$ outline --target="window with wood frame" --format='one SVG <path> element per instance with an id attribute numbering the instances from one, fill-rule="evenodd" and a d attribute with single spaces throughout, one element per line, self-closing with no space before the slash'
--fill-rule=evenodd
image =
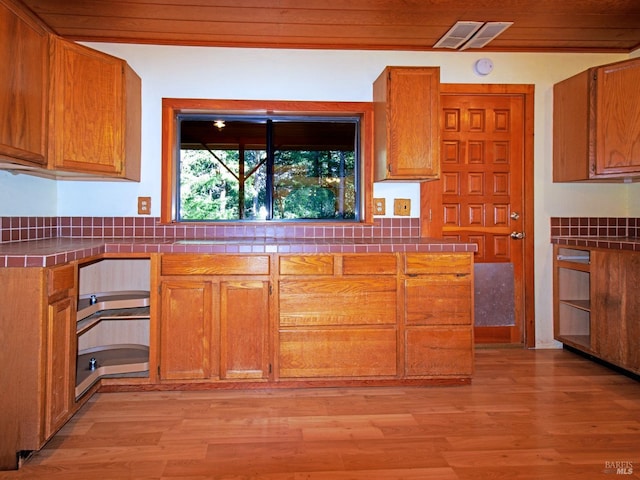
<path id="1" fill-rule="evenodd" d="M 371 153 L 372 105 L 367 103 L 333 102 L 231 101 L 163 99 L 163 164 L 162 221 L 167 222 L 306 221 L 329 222 L 366 222 L 371 188 Z"/>

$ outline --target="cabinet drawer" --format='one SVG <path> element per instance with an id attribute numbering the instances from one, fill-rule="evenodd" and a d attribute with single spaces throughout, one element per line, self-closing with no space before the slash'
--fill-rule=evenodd
<path id="1" fill-rule="evenodd" d="M 343 275 L 394 275 L 397 271 L 397 267 L 396 256 L 392 254 L 363 254 L 359 255 L 343 255 Z"/>
<path id="2" fill-rule="evenodd" d="M 280 325 L 301 326 L 333 325 L 340 326 L 351 325 L 396 324 L 396 277 L 364 277 L 344 279 L 333 277 L 325 280 L 289 280 L 280 282 L 279 289 Z"/>
<path id="3" fill-rule="evenodd" d="M 288 255 L 279 257 L 279 273 L 282 275 L 333 275 L 334 271 L 334 255 Z"/>
<path id="4" fill-rule="evenodd" d="M 406 376 L 454 375 L 471 375 L 473 371 L 473 343 L 471 327 L 416 327 L 406 330 Z"/>
<path id="5" fill-rule="evenodd" d="M 48 295 L 53 296 L 57 294 L 73 288 L 75 284 L 75 269 L 73 265 L 66 265 L 58 267 L 50 268 L 48 271 Z"/>
<path id="6" fill-rule="evenodd" d="M 444 254 L 431 254 L 407 253 L 405 257 L 405 274 L 441 274 L 452 273 L 464 275 L 472 273 L 472 260 L 471 253 Z"/>
<path id="7" fill-rule="evenodd" d="M 268 275 L 270 271 L 269 260 L 269 255 L 236 255 L 230 254 L 218 255 L 196 254 L 167 254 L 162 256 L 161 263 L 161 275 Z"/>
<path id="8" fill-rule="evenodd" d="M 296 331 L 286 330 L 280 332 L 280 357 L 279 370 L 281 378 L 328 377 L 396 376 L 396 329 L 335 329 L 337 330 L 308 330 Z"/>
<path id="9" fill-rule="evenodd" d="M 434 325 L 453 324 L 470 325 L 472 316 L 471 293 L 471 285 L 467 277 L 456 277 L 452 275 L 442 276 L 448 281 L 438 281 L 439 279 L 424 278 L 406 279 L 405 284 L 405 295 L 406 315 L 405 320 L 407 325 Z"/>

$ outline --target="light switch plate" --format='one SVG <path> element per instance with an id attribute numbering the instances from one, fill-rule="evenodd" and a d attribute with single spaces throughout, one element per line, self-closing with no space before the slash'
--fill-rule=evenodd
<path id="1" fill-rule="evenodd" d="M 409 216 L 411 208 L 411 199 L 394 199 L 394 216 Z"/>

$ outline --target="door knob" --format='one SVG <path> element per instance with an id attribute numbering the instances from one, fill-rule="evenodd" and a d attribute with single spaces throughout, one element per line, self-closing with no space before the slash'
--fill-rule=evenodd
<path id="1" fill-rule="evenodd" d="M 511 212 L 510 218 L 514 220 L 518 220 L 520 216 L 518 212 L 513 212 L 512 214 Z"/>
<path id="2" fill-rule="evenodd" d="M 515 232 L 515 231 L 510 234 L 510 235 L 512 239 L 522 239 L 525 237 L 525 233 L 523 232 Z"/>

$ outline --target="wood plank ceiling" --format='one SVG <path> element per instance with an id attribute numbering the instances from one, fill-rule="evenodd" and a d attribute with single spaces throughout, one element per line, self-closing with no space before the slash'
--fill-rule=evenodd
<path id="1" fill-rule="evenodd" d="M 25 4 L 58 34 L 72 40 L 81 41 L 248 47 L 405 50 L 432 50 L 435 43 L 457 21 L 498 21 L 513 22 L 512 26 L 482 49 L 496 51 L 597 52 L 630 52 L 640 47 L 640 0 L 295 0 L 18 0 Z"/>

